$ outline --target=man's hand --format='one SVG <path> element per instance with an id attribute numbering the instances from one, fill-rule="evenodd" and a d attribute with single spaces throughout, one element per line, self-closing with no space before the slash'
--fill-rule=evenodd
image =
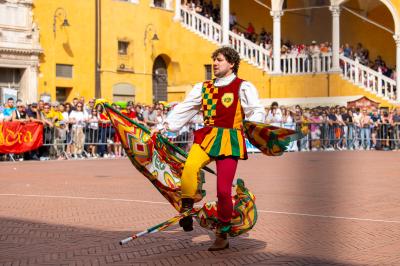
<path id="1" fill-rule="evenodd" d="M 155 134 L 159 134 L 160 132 L 161 131 L 157 128 L 152 128 L 154 129 L 151 129 L 150 135 L 153 136 Z"/>

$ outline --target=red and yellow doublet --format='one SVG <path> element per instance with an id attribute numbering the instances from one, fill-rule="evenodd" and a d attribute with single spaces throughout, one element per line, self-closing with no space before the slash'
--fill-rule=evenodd
<path id="1" fill-rule="evenodd" d="M 244 81 L 236 77 L 229 85 L 218 87 L 214 85 L 214 80 L 204 82 L 202 88 L 202 110 L 205 127 L 195 132 L 194 143 L 199 144 L 204 151 L 211 157 L 221 157 L 232 156 L 241 159 L 247 159 L 247 154 L 243 129 L 242 122 L 244 118 L 244 112 L 241 105 L 239 97 L 240 84 Z"/>

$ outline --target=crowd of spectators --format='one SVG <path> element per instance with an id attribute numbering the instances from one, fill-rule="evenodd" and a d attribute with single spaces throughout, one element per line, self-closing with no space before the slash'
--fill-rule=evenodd
<path id="1" fill-rule="evenodd" d="M 20 99 L 15 102 L 13 98 L 9 98 L 6 104 L 0 108 L 0 123 L 6 121 L 33 122 L 42 123 L 44 127 L 43 140 L 44 145 L 38 150 L 23 154 L 12 155 L 14 159 L 23 160 L 46 160 L 50 158 L 56 158 L 60 160 L 74 158 L 78 159 L 104 157 L 118 158 L 124 155 L 120 140 L 105 112 L 102 105 L 95 106 L 95 99 L 91 99 L 86 103 L 84 97 L 74 98 L 72 102 L 59 103 L 59 102 L 48 103 L 43 101 L 26 105 Z M 159 103 L 153 105 L 135 104 L 131 101 L 124 104 L 111 104 L 114 108 L 134 120 L 145 125 L 150 128 L 162 126 L 169 108 Z M 2 157 L 6 157 L 10 155 L 2 155 Z"/>
<path id="2" fill-rule="evenodd" d="M 279 106 L 276 101 L 268 108 L 266 108 L 267 113 L 266 122 L 274 125 L 300 131 L 306 136 L 299 141 L 290 143 L 289 151 L 330 150 L 369 150 L 373 149 L 392 150 L 400 148 L 400 108 L 390 110 L 382 108 L 380 109 L 374 107 L 368 108 L 347 108 L 343 106 L 306 108 L 301 108 L 298 104 L 293 108 L 288 108 L 283 106 Z"/>
<path id="3" fill-rule="evenodd" d="M 44 127 L 43 141 L 44 145 L 37 150 L 22 154 L 16 154 L 12 155 L 14 159 L 19 160 L 75 159 L 104 157 L 105 158 L 118 158 L 124 156 L 121 142 L 105 112 L 102 105 L 95 106 L 95 99 L 90 99 L 87 103 L 83 97 L 73 99 L 72 103 L 48 103 L 41 101 L 27 105 L 19 100 L 15 103 L 11 97 L 0 110 L 0 123 L 5 121 L 34 122 L 42 123 Z M 290 143 L 288 151 L 343 150 L 367 150 L 374 149 L 391 150 L 400 148 L 400 108 L 390 110 L 382 108 L 347 108 L 343 106 L 306 108 L 300 106 L 290 107 L 279 106 L 275 101 L 270 107 L 266 108 L 266 123 L 302 132 L 305 137 L 298 141 Z M 136 104 L 132 102 L 111 104 L 114 108 L 130 118 L 150 128 L 162 128 L 170 108 L 167 104 L 158 103 L 153 105 Z M 203 126 L 200 114 L 178 133 L 167 133 L 170 138 L 183 148 L 188 148 L 193 131 Z M 2 159 L 6 157 L 11 155 L 2 155 Z"/>

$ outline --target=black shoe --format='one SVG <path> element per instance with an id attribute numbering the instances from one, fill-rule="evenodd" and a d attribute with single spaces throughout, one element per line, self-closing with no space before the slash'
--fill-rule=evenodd
<path id="1" fill-rule="evenodd" d="M 188 216 L 183 218 L 179 221 L 179 224 L 183 229 L 186 233 L 187 232 L 193 231 L 193 221 L 192 216 Z"/>
<path id="2" fill-rule="evenodd" d="M 186 232 L 192 231 L 193 229 L 193 220 L 192 216 L 188 216 L 183 218 L 179 221 L 179 224 L 183 229 Z M 194 202 L 194 200 L 189 198 L 183 198 L 182 201 L 181 213 L 182 213 L 189 210 L 193 208 Z"/>

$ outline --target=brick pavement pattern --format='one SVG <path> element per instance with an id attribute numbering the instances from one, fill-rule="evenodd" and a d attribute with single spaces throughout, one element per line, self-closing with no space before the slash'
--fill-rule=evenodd
<path id="1" fill-rule="evenodd" d="M 118 245 L 120 240 L 174 216 L 175 211 L 140 173 L 136 171 L 127 159 L 113 160 L 57 161 L 5 163 L 0 163 L 0 265 L 400 265 L 400 152 L 318 152 L 312 153 L 290 153 L 280 157 L 268 157 L 260 155 L 251 155 L 249 161 L 239 162 L 238 174 L 256 196 L 259 218 L 255 228 L 246 235 L 231 239 L 231 249 L 218 252 L 208 252 L 207 248 L 213 242 L 213 234 L 196 225 L 194 232 L 186 233 L 176 226 L 165 231 L 140 238 L 122 246 Z M 207 174 L 206 179 L 207 201 L 215 200 L 215 177 Z"/>

